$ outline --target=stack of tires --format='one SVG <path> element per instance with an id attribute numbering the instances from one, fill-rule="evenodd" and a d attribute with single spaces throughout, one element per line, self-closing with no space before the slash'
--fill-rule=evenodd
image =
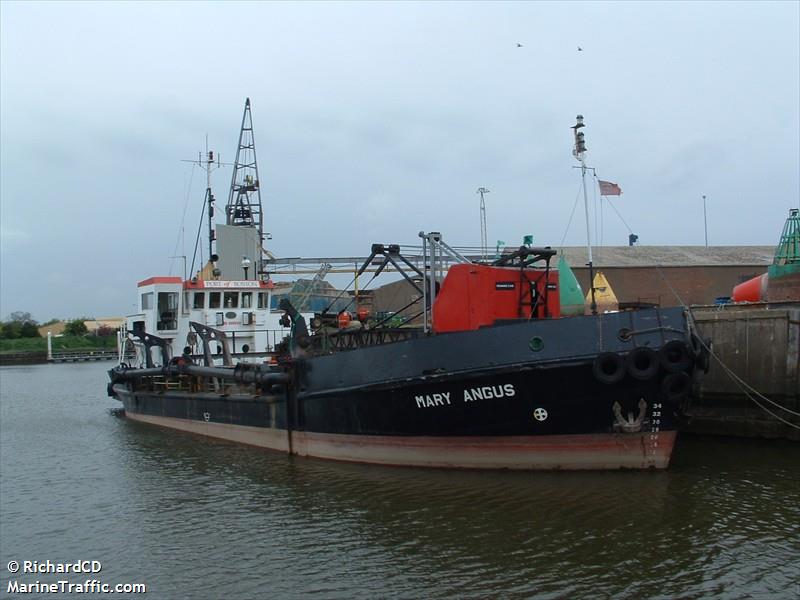
<path id="1" fill-rule="evenodd" d="M 649 381 L 664 372 L 661 387 L 663 399 L 670 402 L 677 403 L 688 397 L 692 388 L 691 370 L 696 363 L 701 363 L 706 355 L 700 351 L 696 351 L 680 340 L 671 340 L 657 351 L 649 347 L 642 346 L 635 348 L 625 355 L 614 352 L 603 352 L 596 357 L 593 363 L 594 377 L 603 384 L 612 385 L 620 382 L 627 376 L 640 381 Z M 698 364 L 701 368 L 705 368 L 703 364 Z"/>

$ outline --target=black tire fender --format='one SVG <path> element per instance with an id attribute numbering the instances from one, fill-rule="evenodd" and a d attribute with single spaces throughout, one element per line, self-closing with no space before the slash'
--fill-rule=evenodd
<path id="1" fill-rule="evenodd" d="M 638 347 L 633 350 L 627 355 L 626 360 L 627 371 L 633 378 L 641 381 L 645 381 L 651 379 L 657 375 L 659 370 L 659 358 L 657 353 L 652 348 L 646 347 Z"/>
<path id="2" fill-rule="evenodd" d="M 593 373 L 596 380 L 605 384 L 612 384 L 617 383 L 623 379 L 625 375 L 625 365 L 621 356 L 614 352 L 604 352 L 597 355 L 593 362 Z"/>
<path id="3" fill-rule="evenodd" d="M 693 360 L 693 356 L 684 342 L 679 340 L 673 340 L 668 342 L 660 349 L 659 354 L 661 364 L 666 371 L 670 373 L 676 373 L 686 371 L 691 367 Z"/>
<path id="4" fill-rule="evenodd" d="M 661 389 L 663 395 L 666 401 L 673 402 L 678 402 L 684 399 L 691 393 L 692 383 L 690 376 L 685 372 L 681 372 L 671 373 L 665 376 L 662 382 Z"/>

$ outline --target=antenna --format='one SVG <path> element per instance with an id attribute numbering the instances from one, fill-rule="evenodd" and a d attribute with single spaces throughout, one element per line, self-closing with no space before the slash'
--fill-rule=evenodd
<path id="1" fill-rule="evenodd" d="M 211 172 L 224 166 L 231 166 L 227 163 L 221 163 L 219 155 L 215 156 L 214 151 L 208 149 L 208 135 L 206 135 L 206 149 L 204 154 L 199 151 L 197 160 L 183 160 L 181 161 L 196 164 L 206 171 L 207 186 L 204 201 L 204 206 L 208 204 L 208 234 L 209 256 L 213 256 L 213 242 L 215 238 L 213 223 L 215 198 L 211 189 Z M 193 255 L 192 272 L 194 267 L 194 257 Z M 198 231 L 198 239 L 199 241 L 200 231 Z M 196 254 L 197 243 L 195 249 Z"/>
<path id="2" fill-rule="evenodd" d="M 476 193 L 480 193 L 480 213 L 481 235 L 481 252 L 483 260 L 487 260 L 488 256 L 487 255 L 488 251 L 487 244 L 487 228 L 486 221 L 485 194 L 490 192 L 490 190 L 484 187 L 478 188 Z"/>
<path id="3" fill-rule="evenodd" d="M 172 256 L 169 258 L 182 258 L 183 260 L 183 280 L 186 281 L 187 279 L 187 256 L 185 255 L 175 255 L 177 256 Z"/>
<path id="4" fill-rule="evenodd" d="M 254 227 L 258 230 L 260 245 L 264 240 L 262 213 L 262 206 L 260 192 L 260 183 L 257 166 L 250 105 L 250 99 L 247 97 L 245 104 L 228 202 L 226 206 L 227 225 Z"/>

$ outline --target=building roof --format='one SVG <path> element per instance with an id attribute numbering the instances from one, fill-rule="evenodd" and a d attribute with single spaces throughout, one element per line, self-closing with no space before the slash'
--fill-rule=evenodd
<path id="1" fill-rule="evenodd" d="M 140 287 L 157 284 L 182 284 L 183 282 L 182 277 L 162 276 L 155 276 L 138 282 L 137 286 Z"/>
<path id="2" fill-rule="evenodd" d="M 765 267 L 772 263 L 775 251 L 775 246 L 605 246 L 603 247 L 593 247 L 593 265 L 597 267 L 640 267 L 655 266 L 670 267 L 701 266 L 744 266 Z M 588 262 L 587 247 L 563 247 L 558 250 L 567 260 L 572 267 L 580 267 Z"/>
<path id="3" fill-rule="evenodd" d="M 125 321 L 125 317 L 103 317 L 101 318 L 82 321 L 90 334 L 102 327 L 105 327 L 113 329 L 117 329 L 123 325 Z M 48 325 L 39 327 L 38 330 L 41 336 L 46 337 L 48 333 L 54 336 L 63 334 L 67 321 L 62 320 Z"/>
<path id="4" fill-rule="evenodd" d="M 66 326 L 66 322 L 62 321 L 58 321 L 47 325 L 38 327 L 38 332 L 42 337 L 46 337 L 49 333 L 54 336 L 62 334 Z"/>

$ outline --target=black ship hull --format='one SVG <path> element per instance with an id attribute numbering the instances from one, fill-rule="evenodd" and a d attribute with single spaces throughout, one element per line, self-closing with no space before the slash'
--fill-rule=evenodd
<path id="1" fill-rule="evenodd" d="M 697 370 L 685 315 L 680 308 L 542 321 L 516 322 L 480 330 L 424 337 L 301 359 L 289 366 L 287 385 L 262 387 L 240 383 L 215 391 L 198 391 L 197 377 L 182 374 L 157 381 L 117 376 L 111 392 L 122 401 L 130 419 L 303 456 L 393 465 L 476 468 L 561 469 L 665 468 L 669 465 L 681 404 L 689 400 L 692 373 Z"/>

